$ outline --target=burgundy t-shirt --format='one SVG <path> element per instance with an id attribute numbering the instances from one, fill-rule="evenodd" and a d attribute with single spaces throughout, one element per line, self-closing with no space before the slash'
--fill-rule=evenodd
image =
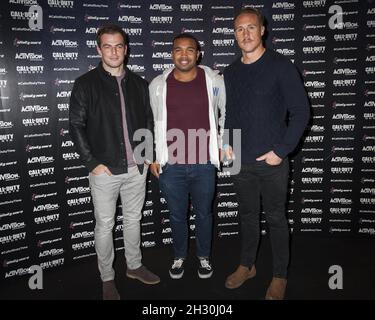
<path id="1" fill-rule="evenodd" d="M 166 99 L 167 109 L 167 138 L 168 142 L 169 158 L 169 163 L 189 164 L 206 163 L 209 159 L 209 123 L 208 100 L 207 90 L 206 86 L 205 71 L 199 67 L 196 78 L 189 82 L 182 82 L 175 79 L 173 71 L 170 73 L 167 79 L 167 95 Z M 180 129 L 184 135 L 177 135 L 170 129 Z M 189 134 L 189 128 L 195 130 Z M 178 161 L 171 161 L 175 159 Z"/>

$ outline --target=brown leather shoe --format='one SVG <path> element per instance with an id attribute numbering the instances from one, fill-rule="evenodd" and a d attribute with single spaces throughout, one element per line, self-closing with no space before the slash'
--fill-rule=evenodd
<path id="1" fill-rule="evenodd" d="M 256 269 L 254 265 L 252 267 L 249 271 L 248 267 L 241 265 L 239 265 L 236 271 L 227 277 L 225 284 L 225 287 L 229 289 L 234 289 L 240 287 L 245 281 L 254 277 L 255 277 L 256 273 Z"/>
<path id="2" fill-rule="evenodd" d="M 287 280 L 283 278 L 279 278 L 273 277 L 273 278 L 267 290 L 265 299 L 268 300 L 283 300 L 284 298 L 287 282 Z"/>
<path id="3" fill-rule="evenodd" d="M 117 290 L 114 280 L 109 280 L 111 281 L 107 281 L 103 282 L 103 286 L 102 291 L 103 289 L 103 300 L 120 300 L 120 296 Z"/>
<path id="4" fill-rule="evenodd" d="M 146 284 L 151 284 L 149 285 L 157 284 L 160 282 L 160 278 L 156 275 L 150 271 L 144 266 L 143 265 L 139 267 L 139 268 L 131 270 L 132 269 L 127 269 L 126 275 L 130 278 L 139 280 L 140 281 Z"/>

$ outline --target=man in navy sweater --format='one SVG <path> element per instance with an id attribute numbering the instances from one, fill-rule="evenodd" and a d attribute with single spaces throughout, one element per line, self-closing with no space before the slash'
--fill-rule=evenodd
<path id="1" fill-rule="evenodd" d="M 224 74 L 227 96 L 226 129 L 241 129 L 241 150 L 226 150 L 226 154 L 241 154 L 241 172 L 233 177 L 234 183 L 240 203 L 241 235 L 241 260 L 237 270 L 226 279 L 225 286 L 230 289 L 237 288 L 256 274 L 255 263 L 260 234 L 259 221 L 261 198 L 270 232 L 273 258 L 273 277 L 266 293 L 266 299 L 283 299 L 285 294 L 289 256 L 289 233 L 285 211 L 289 170 L 288 155 L 295 148 L 303 133 L 309 118 L 309 104 L 306 92 L 298 72 L 292 63 L 285 57 L 263 46 L 262 40 L 265 30 L 263 17 L 258 10 L 248 7 L 241 10 L 234 18 L 235 37 L 243 55 L 226 68 Z"/>

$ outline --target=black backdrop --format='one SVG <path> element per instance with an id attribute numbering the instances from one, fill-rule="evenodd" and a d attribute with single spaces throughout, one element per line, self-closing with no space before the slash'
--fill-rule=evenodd
<path id="1" fill-rule="evenodd" d="M 234 39 L 232 23 L 233 15 L 241 6 L 251 4 L 261 9 L 268 20 L 267 46 L 289 57 L 300 71 L 310 98 L 312 114 L 311 122 L 297 151 L 291 158 L 290 196 L 288 206 L 288 215 L 291 232 L 320 236 L 375 237 L 375 231 L 375 152 L 375 79 L 375 4 L 374 0 L 250 1 L 117 1 L 7 0 L 0 4 L 0 203 L 0 276 L 2 280 L 26 274 L 30 265 L 39 264 L 45 269 L 56 267 L 94 255 L 93 229 L 94 221 L 86 169 L 82 167 L 69 136 L 68 125 L 69 99 L 74 79 L 97 65 L 100 60 L 95 48 L 95 34 L 101 23 L 112 22 L 120 24 L 129 36 L 130 53 L 128 67 L 149 81 L 171 65 L 170 53 L 172 36 L 181 32 L 192 32 L 201 42 L 203 53 L 202 63 L 221 71 L 239 55 Z M 172 240 L 165 200 L 159 193 L 156 182 L 150 178 L 142 225 L 142 247 L 146 248 L 170 244 Z M 218 174 L 217 197 L 214 204 L 215 222 L 215 237 L 238 237 L 238 204 L 229 174 L 225 170 Z M 29 6 L 39 4 L 43 18 L 41 30 L 29 29 Z M 122 249 L 122 218 L 118 213 L 114 234 L 117 251 Z M 191 218 L 191 237 L 194 238 L 194 214 Z M 264 217 L 262 221 L 262 234 L 268 233 Z M 342 17 L 341 29 L 329 22 L 339 22 Z M 334 15 L 341 8 L 344 13 L 336 19 Z"/>

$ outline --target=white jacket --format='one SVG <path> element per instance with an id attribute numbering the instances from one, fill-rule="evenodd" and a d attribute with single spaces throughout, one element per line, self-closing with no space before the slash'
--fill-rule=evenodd
<path id="1" fill-rule="evenodd" d="M 224 80 L 219 72 L 208 67 L 199 65 L 205 72 L 206 83 L 209 105 L 209 116 L 210 134 L 209 153 L 211 163 L 220 169 L 219 149 L 222 147 L 222 139 L 224 131 L 225 113 L 225 106 L 226 100 Z M 161 166 L 165 165 L 168 161 L 167 130 L 167 112 L 166 101 L 167 85 L 166 81 L 168 76 L 174 68 L 167 69 L 160 75 L 153 79 L 149 86 L 151 108 L 152 108 L 154 119 L 154 137 L 156 153 L 156 160 Z"/>

